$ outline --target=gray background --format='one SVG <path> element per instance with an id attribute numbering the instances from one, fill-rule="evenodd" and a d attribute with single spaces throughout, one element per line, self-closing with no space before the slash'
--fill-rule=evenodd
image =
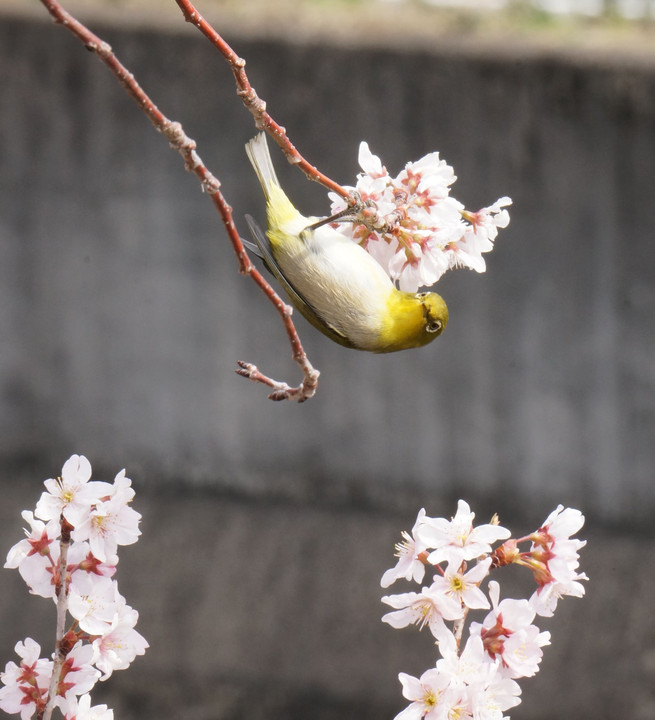
<path id="1" fill-rule="evenodd" d="M 438 285 L 452 316 L 446 333 L 428 348 L 389 356 L 370 356 L 336 346 L 297 319 L 309 357 L 322 373 L 317 397 L 302 405 L 269 402 L 265 390 L 233 374 L 236 359 L 249 360 L 274 377 L 299 380 L 279 319 L 253 284 L 240 276 L 213 205 L 102 65 L 68 34 L 48 23 L 0 17 L 0 470 L 3 549 L 20 539 L 20 509 L 34 505 L 45 477 L 55 475 L 71 452 L 87 454 L 100 478 L 126 467 L 137 491 L 136 508 L 144 514 L 142 542 L 124 552 L 119 574 L 124 595 L 142 613 L 139 628 L 153 646 L 128 672 L 116 674 L 102 691 L 120 718 L 391 717 L 403 707 L 397 672 L 421 673 L 435 655 L 427 634 L 381 625 L 379 576 L 392 562 L 393 544 L 423 504 L 431 515 L 452 515 L 458 496 L 467 498 L 482 521 L 494 511 L 520 535 L 537 526 L 559 502 L 581 508 L 588 518 L 583 567 L 591 577 L 587 599 L 564 601 L 539 676 L 524 681 L 524 701 L 512 718 L 655 718 L 655 622 L 652 615 L 655 428 L 655 202 L 655 63 L 538 53 L 356 49 L 312 42 L 229 38 L 248 62 L 249 78 L 306 157 L 343 184 L 355 178 L 358 142 L 364 137 L 392 172 L 435 148 L 456 170 L 455 196 L 474 210 L 506 194 L 514 198 L 511 226 L 501 233 L 485 274 L 450 272 Z M 201 36 L 187 33 L 99 29 L 168 117 L 180 120 L 223 185 L 242 233 L 244 212 L 263 217 L 263 201 L 242 147 L 255 128 L 234 93 L 231 72 Z M 27 598 L 18 574 L 2 571 L 0 648 L 5 662 L 17 640 L 31 633 L 48 646 L 52 616 L 44 600 Z M 306 215 L 327 213 L 325 194 L 278 158 L 278 170 L 289 193 Z"/>

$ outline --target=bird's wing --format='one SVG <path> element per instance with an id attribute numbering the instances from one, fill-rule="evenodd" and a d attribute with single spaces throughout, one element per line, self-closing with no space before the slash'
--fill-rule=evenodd
<path id="1" fill-rule="evenodd" d="M 348 347 L 353 347 L 345 335 L 324 320 L 307 300 L 288 282 L 275 259 L 270 246 L 270 242 L 252 216 L 246 215 L 246 219 L 256 244 L 256 254 L 262 258 L 266 267 L 277 279 L 293 303 L 311 324 L 320 329 L 333 340 Z M 251 243 L 246 244 L 250 247 Z"/>
<path id="2" fill-rule="evenodd" d="M 242 244 L 256 256 L 263 259 L 263 255 L 260 250 L 258 245 L 242 237 L 240 237 Z"/>

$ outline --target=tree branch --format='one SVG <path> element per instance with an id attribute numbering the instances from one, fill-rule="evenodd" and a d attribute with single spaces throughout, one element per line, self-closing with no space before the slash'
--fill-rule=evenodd
<path id="1" fill-rule="evenodd" d="M 58 565 L 59 573 L 55 583 L 57 617 L 56 622 L 56 639 L 53 665 L 48 694 L 48 698 L 42 720 L 50 720 L 54 709 L 54 704 L 58 689 L 61 673 L 66 657 L 63 643 L 65 632 L 66 618 L 68 607 L 68 583 L 67 560 L 71 539 L 70 535 L 72 527 L 62 516 L 60 520 L 61 526 L 60 553 Z"/>
<path id="2" fill-rule="evenodd" d="M 345 198 L 350 205 L 357 205 L 358 201 L 349 191 L 322 173 L 302 156 L 288 138 L 285 128 L 278 124 L 266 110 L 266 102 L 260 98 L 250 83 L 245 70 L 246 61 L 238 56 L 221 36 L 198 11 L 190 0 L 175 0 L 182 12 L 186 21 L 197 27 L 223 56 L 232 70 L 237 86 L 237 94 L 254 117 L 256 128 L 267 132 L 282 150 L 290 163 L 298 166 L 310 180 L 315 181 Z"/>
<path id="3" fill-rule="evenodd" d="M 250 261 L 233 220 L 231 208 L 221 193 L 219 180 L 210 172 L 196 151 L 196 142 L 186 135 L 180 123 L 169 119 L 161 112 L 128 70 L 118 59 L 110 46 L 67 12 L 57 0 L 41 0 L 53 19 L 71 32 L 110 69 L 126 91 L 136 102 L 155 127 L 183 157 L 186 169 L 198 177 L 204 190 L 211 198 L 220 215 L 237 258 L 241 274 L 250 276 L 274 306 L 281 317 L 292 348 L 292 357 L 304 373 L 302 382 L 295 388 L 267 377 L 251 365 L 239 360 L 237 373 L 276 389 L 269 397 L 275 400 L 291 399 L 301 402 L 313 396 L 317 387 L 319 372 L 313 368 L 303 348 L 299 337 L 291 318 L 291 308 L 283 302 L 263 276 Z M 310 165 L 300 159 L 298 164 Z M 334 190 L 340 187 L 334 183 Z M 283 129 L 277 126 L 283 135 Z"/>

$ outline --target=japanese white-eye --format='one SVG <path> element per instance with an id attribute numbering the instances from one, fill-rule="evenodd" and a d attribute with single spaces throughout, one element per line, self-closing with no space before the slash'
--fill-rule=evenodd
<path id="1" fill-rule="evenodd" d="M 250 216 L 246 216 L 259 253 L 268 268 L 281 284 L 291 302 L 314 327 L 336 342 L 346 347 L 378 353 L 391 352 L 426 345 L 440 335 L 448 321 L 448 310 L 444 301 L 438 294 L 430 292 L 411 293 L 399 291 L 377 261 L 364 249 L 326 223 L 314 227 L 321 219 L 300 214 L 283 191 L 275 174 L 265 135 L 261 133 L 246 144 L 246 150 L 266 196 L 268 229 L 265 235 Z"/>

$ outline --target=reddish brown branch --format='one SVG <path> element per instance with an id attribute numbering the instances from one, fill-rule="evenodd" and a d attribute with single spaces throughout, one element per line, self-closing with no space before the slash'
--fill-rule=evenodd
<path id="1" fill-rule="evenodd" d="M 262 383 L 275 389 L 269 397 L 275 400 L 292 399 L 301 402 L 313 396 L 316 390 L 319 372 L 313 368 L 307 357 L 291 318 L 292 309 L 283 302 L 263 276 L 250 261 L 233 220 L 231 208 L 220 191 L 220 182 L 207 168 L 196 151 L 196 142 L 186 135 L 180 123 L 167 118 L 157 107 L 136 81 L 134 77 L 117 58 L 109 45 L 69 14 L 57 0 L 40 0 L 54 20 L 68 29 L 105 63 L 128 93 L 133 98 L 155 127 L 184 158 L 185 168 L 199 178 L 204 191 L 210 195 L 221 217 L 238 260 L 240 273 L 251 277 L 276 308 L 281 317 L 291 345 L 293 359 L 301 368 L 304 376 L 301 385 L 294 387 L 271 379 L 260 373 L 255 366 L 239 361 L 238 373 L 254 381 Z"/>
<path id="2" fill-rule="evenodd" d="M 302 156 L 288 138 L 285 128 L 278 124 L 266 110 L 266 103 L 260 98 L 250 83 L 245 71 L 246 61 L 239 57 L 234 51 L 197 10 L 190 0 L 176 0 L 186 20 L 197 27 L 226 59 L 234 75 L 237 87 L 237 93 L 255 119 L 256 128 L 267 132 L 281 148 L 290 163 L 298 166 L 308 178 L 321 184 L 348 200 L 349 204 L 356 204 L 356 200 L 349 191 L 322 173 Z"/>

